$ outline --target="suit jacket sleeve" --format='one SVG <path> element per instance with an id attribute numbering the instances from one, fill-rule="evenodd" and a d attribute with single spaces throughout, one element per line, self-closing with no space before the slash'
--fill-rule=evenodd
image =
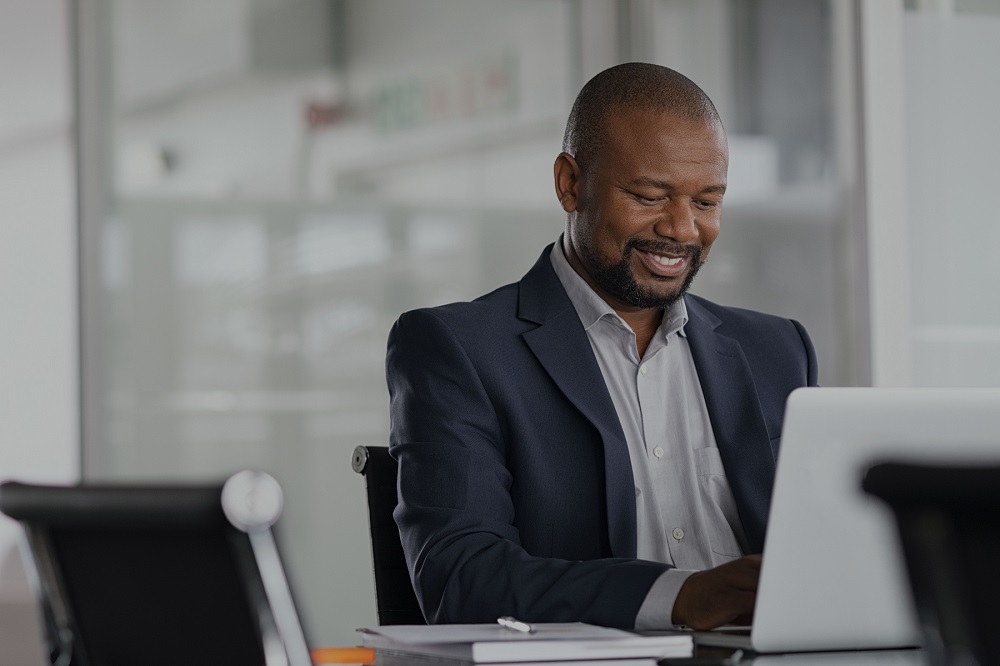
<path id="1" fill-rule="evenodd" d="M 441 317 L 428 310 L 404 313 L 390 333 L 386 366 L 391 418 L 390 452 L 399 463 L 399 503 L 395 514 L 415 591 L 428 622 L 491 622 L 503 614 L 529 621 L 580 621 L 630 628 L 647 592 L 668 565 L 632 559 L 610 558 L 575 560 L 533 556 L 521 544 L 517 524 L 531 516 L 516 516 L 511 495 L 512 474 L 507 465 L 506 421 L 518 415 L 500 414 L 465 344 Z M 488 362 L 502 364 L 506 360 L 497 356 Z"/>

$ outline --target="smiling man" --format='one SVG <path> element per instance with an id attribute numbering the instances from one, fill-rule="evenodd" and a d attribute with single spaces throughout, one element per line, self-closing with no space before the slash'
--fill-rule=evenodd
<path id="1" fill-rule="evenodd" d="M 632 62 L 606 70 L 587 83 L 576 100 L 554 168 L 556 196 L 567 215 L 566 230 L 522 280 L 473 301 L 404 313 L 390 333 L 387 362 L 391 409 L 390 453 L 399 461 L 399 505 L 395 513 L 417 597 L 429 622 L 488 622 L 506 614 L 528 621 L 582 621 L 629 628 L 712 627 L 751 619 L 785 400 L 794 388 L 816 384 L 816 357 L 806 332 L 796 321 L 720 306 L 686 293 L 719 233 L 729 160 L 725 130 L 712 102 L 694 82 L 666 67 Z"/>

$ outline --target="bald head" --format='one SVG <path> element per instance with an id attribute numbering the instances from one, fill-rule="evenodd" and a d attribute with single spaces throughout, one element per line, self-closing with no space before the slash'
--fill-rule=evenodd
<path id="1" fill-rule="evenodd" d="M 583 88 L 575 100 L 566 127 L 562 150 L 573 156 L 583 169 L 590 165 L 604 143 L 603 130 L 607 115 L 617 110 L 648 110 L 676 115 L 683 118 L 721 124 L 721 120 L 715 106 L 705 92 L 690 79 L 667 67 L 644 63 L 625 63 L 607 69 L 593 77 Z"/>

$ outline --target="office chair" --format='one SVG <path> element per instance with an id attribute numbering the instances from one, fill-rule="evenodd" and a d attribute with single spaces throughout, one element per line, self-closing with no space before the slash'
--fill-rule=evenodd
<path id="1" fill-rule="evenodd" d="M 927 651 L 933 665 L 978 664 L 1000 664 L 1000 605 L 1000 575 L 996 572 L 1000 558 L 1000 467 L 961 467 L 920 465 L 886 462 L 871 466 L 861 483 L 865 491 L 885 501 L 894 513 Z"/>
<path id="2" fill-rule="evenodd" d="M 398 529 L 392 514 L 398 502 L 397 487 L 397 462 L 389 455 L 387 447 L 359 446 L 354 449 L 352 456 L 352 469 L 365 477 L 372 550 L 378 620 L 380 625 L 413 624 L 426 624 L 413 589 L 402 548 Z"/>
<path id="3" fill-rule="evenodd" d="M 311 666 L 311 659 L 271 529 L 281 512 L 282 494 L 277 482 L 266 474 L 244 471 L 229 478 L 224 484 L 211 486 L 133 486 L 111 485 L 46 486 L 9 482 L 0 484 L 0 510 L 23 525 L 33 582 L 42 605 L 48 653 L 54 666 L 172 666 L 178 664 L 221 664 Z"/>

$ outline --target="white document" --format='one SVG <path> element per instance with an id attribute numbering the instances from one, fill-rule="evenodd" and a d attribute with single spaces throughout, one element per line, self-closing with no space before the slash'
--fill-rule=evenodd
<path id="1" fill-rule="evenodd" d="M 580 623 L 541 623 L 532 625 L 532 633 L 513 631 L 495 624 L 447 625 L 406 625 L 384 626 L 360 629 L 363 644 L 381 651 L 430 656 L 482 663 L 655 659 L 670 656 L 690 656 L 693 651 L 692 635 L 683 633 L 645 636 L 621 630 Z"/>

